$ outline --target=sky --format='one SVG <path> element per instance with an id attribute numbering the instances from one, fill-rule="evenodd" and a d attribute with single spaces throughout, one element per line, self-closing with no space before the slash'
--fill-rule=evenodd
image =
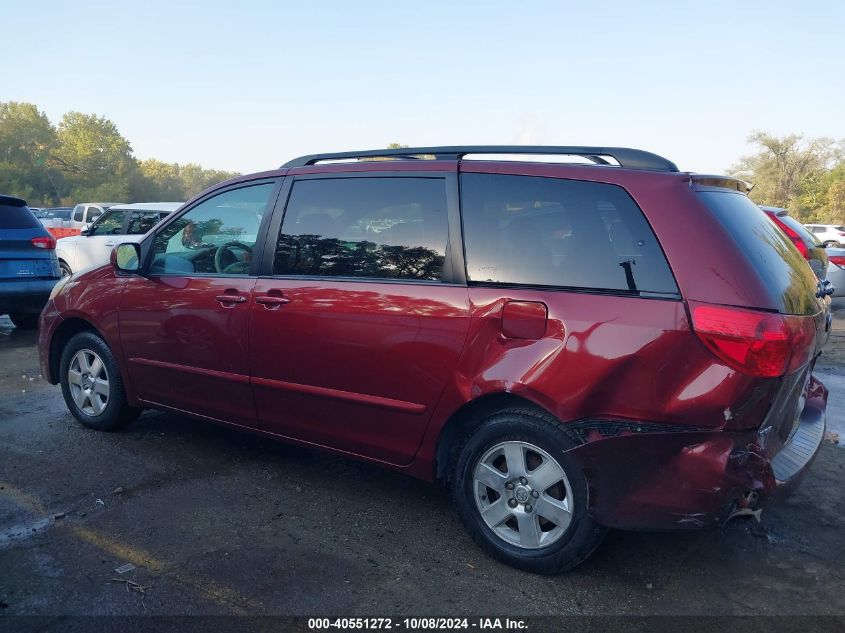
<path id="1" fill-rule="evenodd" d="M 107 2 L 29 0 L 3 3 L 0 42 L 0 101 L 32 101 L 56 123 L 65 112 L 75 110 L 109 117 L 130 142 L 136 156 L 248 173 L 273 168 L 300 154 L 386 147 L 391 141 L 411 145 L 526 144 L 624 146 L 649 150 L 675 161 L 682 170 L 722 173 L 751 149 L 746 139 L 753 130 L 845 138 L 845 3 L 838 0 L 795 2 L 575 1 L 331 1 L 293 2 L 156 0 Z"/>

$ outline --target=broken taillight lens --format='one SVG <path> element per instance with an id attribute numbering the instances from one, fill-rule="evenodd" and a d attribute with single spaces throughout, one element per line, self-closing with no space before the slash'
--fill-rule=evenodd
<path id="1" fill-rule="evenodd" d="M 710 351 L 727 364 L 740 372 L 757 377 L 776 377 L 791 373 L 808 362 L 815 346 L 816 325 L 812 316 L 794 316 L 723 306 L 690 302 L 690 308 L 694 330 Z"/>

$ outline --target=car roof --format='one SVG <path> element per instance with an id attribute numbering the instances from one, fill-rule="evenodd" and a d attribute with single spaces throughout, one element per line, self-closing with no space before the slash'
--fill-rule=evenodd
<path id="1" fill-rule="evenodd" d="M 184 205 L 184 202 L 149 202 L 147 203 L 140 203 L 118 204 L 112 205 L 109 209 L 126 210 L 135 210 L 159 212 L 172 212 Z"/>

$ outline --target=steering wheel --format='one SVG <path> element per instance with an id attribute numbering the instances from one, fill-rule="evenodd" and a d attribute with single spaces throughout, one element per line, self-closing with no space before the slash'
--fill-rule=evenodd
<path id="1" fill-rule="evenodd" d="M 219 273 L 235 274 L 249 272 L 250 264 L 252 253 L 252 247 L 239 241 L 230 241 L 219 246 L 216 251 L 214 257 L 215 270 Z M 241 258 L 236 255 L 234 250 L 240 250 L 246 254 Z"/>

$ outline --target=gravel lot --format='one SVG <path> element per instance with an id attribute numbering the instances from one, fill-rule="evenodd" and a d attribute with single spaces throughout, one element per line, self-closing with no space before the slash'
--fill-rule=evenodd
<path id="1" fill-rule="evenodd" d="M 721 529 L 696 533 L 666 534 L 612 532 L 590 561 L 568 575 L 552 578 L 535 576 L 508 568 L 484 556 L 465 534 L 445 493 L 432 485 L 352 461 L 267 441 L 180 417 L 148 411 L 124 433 L 108 434 L 82 429 L 67 412 L 58 389 L 40 380 L 33 332 L 16 331 L 5 317 L 0 318 L 0 615 L 37 614 L 60 617 L 77 614 L 487 615 L 598 614 L 845 614 L 845 497 L 842 493 L 845 451 L 828 442 L 796 494 L 764 512 L 762 525 L 742 518 Z M 831 390 L 829 424 L 845 439 L 845 300 L 840 299 L 828 353 L 819 360 L 818 372 Z M 147 588 L 144 592 L 128 590 L 124 580 Z M 114 570 L 128 563 L 136 568 L 121 574 Z"/>

